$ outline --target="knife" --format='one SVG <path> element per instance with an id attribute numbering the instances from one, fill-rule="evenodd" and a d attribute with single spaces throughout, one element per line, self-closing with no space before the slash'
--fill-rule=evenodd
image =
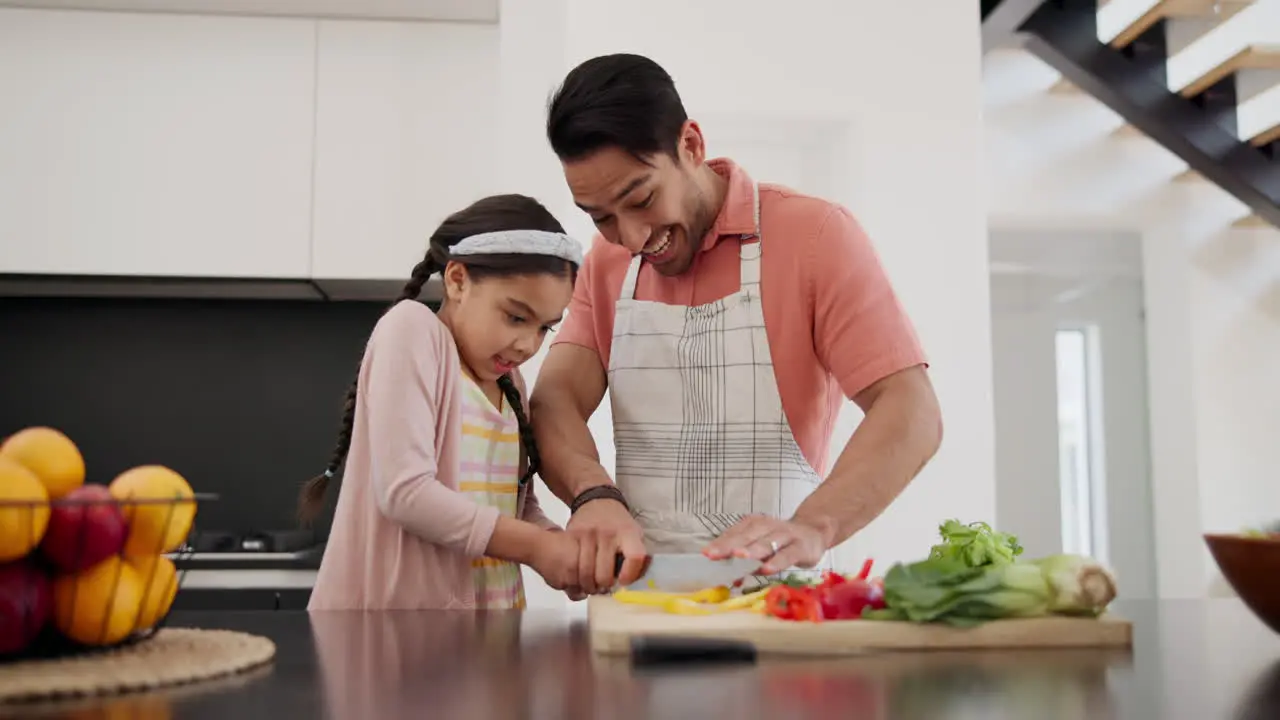
<path id="1" fill-rule="evenodd" d="M 641 635 L 631 638 L 630 653 L 632 663 L 639 667 L 683 664 L 703 664 L 756 663 L 758 654 L 755 645 L 748 641 L 702 637 L 680 636 Z"/>
<path id="2" fill-rule="evenodd" d="M 721 560 L 712 560 L 699 553 L 660 553 L 646 557 L 643 575 L 626 588 L 630 590 L 654 590 L 668 592 L 693 592 L 722 585 L 729 586 L 757 571 L 761 564 L 759 560 L 736 558 Z M 619 553 L 615 562 L 615 576 L 620 572 L 624 557 Z"/>

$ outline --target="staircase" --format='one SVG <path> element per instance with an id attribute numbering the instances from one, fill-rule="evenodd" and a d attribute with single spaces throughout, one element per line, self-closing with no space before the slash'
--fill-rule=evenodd
<path id="1" fill-rule="evenodd" d="M 984 79 L 995 216 L 1025 217 L 1032 214 L 1108 220 L 1142 211 L 1169 186 L 1203 188 L 1234 226 L 1280 227 L 1280 0 L 983 0 Z"/>

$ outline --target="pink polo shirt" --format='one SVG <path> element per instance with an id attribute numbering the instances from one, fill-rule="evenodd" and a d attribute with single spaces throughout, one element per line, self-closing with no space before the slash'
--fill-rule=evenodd
<path id="1" fill-rule="evenodd" d="M 817 472 L 825 477 L 832 431 L 843 397 L 851 398 L 875 382 L 899 370 L 928 363 L 914 329 L 889 282 L 870 239 L 846 208 L 775 184 L 759 184 L 764 243 L 761 291 L 766 330 L 783 408 L 802 452 Z M 664 277 L 645 263 L 638 274 L 635 297 L 640 300 L 682 305 L 704 305 L 740 290 L 739 235 L 754 231 L 752 178 L 732 161 L 721 157 L 708 164 L 729 182 L 723 206 L 690 270 L 679 277 Z M 614 323 L 614 309 L 632 254 L 597 235 L 580 273 L 567 316 L 552 344 L 570 343 L 596 350 L 607 369 Z"/>

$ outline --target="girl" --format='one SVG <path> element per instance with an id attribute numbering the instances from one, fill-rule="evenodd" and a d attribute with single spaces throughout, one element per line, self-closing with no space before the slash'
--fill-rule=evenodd
<path id="1" fill-rule="evenodd" d="M 542 514 L 530 483 L 540 461 L 522 401 L 526 389 L 517 367 L 535 354 L 568 305 L 582 258 L 581 248 L 541 204 L 523 195 L 488 196 L 447 218 L 430 239 L 428 253 L 371 333 L 356 379 L 348 392 L 337 447 L 325 472 L 309 482 L 302 492 L 301 515 L 312 520 L 323 503 L 327 485 L 345 459 L 345 469 L 329 539 L 307 609 L 523 608 L 524 602 L 520 565 L 528 564 L 556 589 L 565 589 L 577 568 L 578 543 Z M 440 272 L 446 294 L 438 315 L 416 300 L 429 277 Z"/>

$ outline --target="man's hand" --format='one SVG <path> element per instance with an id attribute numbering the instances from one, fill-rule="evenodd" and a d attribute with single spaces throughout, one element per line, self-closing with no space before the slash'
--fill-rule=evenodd
<path id="1" fill-rule="evenodd" d="M 626 585 L 638 579 L 642 573 L 647 553 L 643 543 L 643 531 L 623 504 L 609 499 L 597 499 L 582 505 L 568 522 L 565 531 L 575 536 L 579 542 L 578 578 L 575 584 L 579 591 L 586 594 L 599 594 L 608 592 L 616 582 Z M 620 573 L 615 577 L 616 556 L 620 553 L 625 557 Z"/>
<path id="2" fill-rule="evenodd" d="M 761 574 L 770 575 L 779 573 L 791 567 L 812 568 L 820 562 L 828 547 L 824 532 L 818 528 L 801 521 L 789 521 L 762 515 L 752 515 L 744 518 L 704 548 L 703 554 L 712 559 L 726 559 L 732 557 L 756 559 L 762 561 Z"/>

